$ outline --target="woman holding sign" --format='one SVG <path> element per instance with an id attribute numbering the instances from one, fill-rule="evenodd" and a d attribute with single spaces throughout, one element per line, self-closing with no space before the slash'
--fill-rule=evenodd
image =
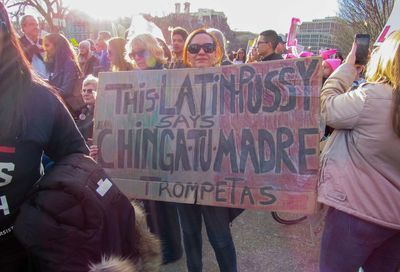
<path id="1" fill-rule="evenodd" d="M 182 257 L 182 251 L 180 229 L 179 220 L 176 205 L 175 203 L 159 201 L 144 200 L 146 212 L 148 216 L 147 220 L 150 228 L 151 232 L 157 234 L 162 241 L 163 261 L 164 264 L 176 261 Z M 136 36 L 127 43 L 126 53 L 128 51 L 128 57 L 134 60 L 134 67 L 141 70 L 158 70 L 163 69 L 167 61 L 164 55 L 164 51 L 156 39 L 150 34 L 141 34 Z"/>
<path id="2" fill-rule="evenodd" d="M 355 43 L 345 62 L 326 81 L 321 94 L 321 104 L 322 114 L 326 119 L 326 124 L 335 129 L 324 149 L 322 154 L 318 198 L 320 202 L 330 206 L 327 217 L 321 245 L 320 271 L 356 271 L 361 267 L 366 271 L 398 271 L 400 264 L 400 32 L 396 31 L 381 46 L 374 51 L 366 69 L 366 84 L 362 84 L 355 90 L 348 90 L 358 74 L 359 65 L 357 65 L 356 48 Z"/>
<path id="3" fill-rule="evenodd" d="M 223 207 L 215 207 L 192 204 L 179 204 L 178 209 L 180 216 L 182 226 L 185 250 L 186 253 L 188 272 L 195 272 L 202 271 L 202 235 L 201 233 L 203 217 L 205 224 L 209 240 L 214 250 L 220 270 L 224 272 L 233 272 L 237 271 L 236 253 L 229 225 L 232 220 L 232 209 Z M 198 68 L 203 68 L 219 66 L 223 55 L 221 46 L 213 35 L 204 29 L 198 29 L 191 33 L 187 39 L 184 48 L 183 58 L 184 62 L 187 67 Z"/>

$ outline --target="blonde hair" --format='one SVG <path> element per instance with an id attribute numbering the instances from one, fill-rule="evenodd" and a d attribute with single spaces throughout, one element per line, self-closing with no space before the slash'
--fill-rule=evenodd
<path id="1" fill-rule="evenodd" d="M 203 28 L 201 28 L 191 32 L 186 40 L 184 47 L 183 54 L 183 61 L 186 66 L 191 67 L 191 65 L 188 61 L 188 47 L 195 36 L 199 34 L 205 34 L 211 37 L 216 47 L 216 52 L 215 50 L 216 56 L 216 63 L 213 65 L 216 66 L 220 65 L 223 57 L 223 50 L 222 46 L 216 37 L 210 32 Z"/>
<path id="2" fill-rule="evenodd" d="M 163 64 L 167 63 L 167 59 L 165 58 L 163 49 L 159 44 L 155 37 L 153 35 L 146 33 L 142 34 L 140 34 L 134 37 L 130 40 L 129 41 L 126 46 L 126 59 L 130 59 L 129 54 L 134 46 L 137 45 L 141 47 L 150 53 L 151 57 L 152 55 L 158 63 Z"/>
<path id="3" fill-rule="evenodd" d="M 388 84 L 393 88 L 394 102 L 393 117 L 392 122 L 395 133 L 400 137 L 400 31 L 395 31 L 377 48 L 375 49 L 367 66 L 366 73 L 366 79 L 370 82 L 380 82 Z"/>
<path id="4" fill-rule="evenodd" d="M 111 69 L 113 72 L 122 71 L 127 71 L 132 70 L 133 67 L 131 63 L 126 60 L 125 57 L 126 53 L 125 48 L 126 41 L 122 38 L 116 37 L 116 38 L 109 39 L 107 43 L 109 48 L 113 48 L 113 54 L 115 54 L 116 59 L 111 64 Z"/>

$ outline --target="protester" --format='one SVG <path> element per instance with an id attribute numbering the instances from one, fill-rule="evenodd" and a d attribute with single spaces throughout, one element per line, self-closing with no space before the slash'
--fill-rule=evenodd
<path id="1" fill-rule="evenodd" d="M 278 35 L 278 43 L 275 49 L 275 53 L 282 56 L 283 54 L 287 54 L 286 44 L 286 40 L 285 42 L 282 37 Z"/>
<path id="2" fill-rule="evenodd" d="M 244 49 L 242 48 L 241 48 L 236 52 L 236 56 L 234 60 L 233 61 L 234 64 L 241 64 L 246 63 L 246 53 Z"/>
<path id="3" fill-rule="evenodd" d="M 183 48 L 188 34 L 187 30 L 181 27 L 176 27 L 172 30 L 171 34 L 172 48 L 172 55 L 173 53 L 172 61 L 169 67 L 171 69 L 181 68 L 185 68 L 183 65 L 183 59 L 182 61 L 183 55 Z"/>
<path id="4" fill-rule="evenodd" d="M 97 38 L 95 43 L 94 50 L 95 48 L 94 52 L 93 52 L 96 58 L 100 59 L 103 52 L 103 51 L 107 49 L 107 45 L 106 41 L 103 40 L 105 39 L 101 39 Z"/>
<path id="5" fill-rule="evenodd" d="M 86 40 L 79 43 L 79 53 L 78 57 L 79 65 L 84 77 L 88 76 L 90 74 L 94 74 L 94 71 L 95 67 L 99 65 L 99 60 L 93 55 L 90 42 Z"/>
<path id="6" fill-rule="evenodd" d="M 112 36 L 111 36 L 110 32 L 106 31 L 100 31 L 97 38 L 96 43 L 96 54 L 99 60 L 99 67 L 97 67 L 97 69 L 96 73 L 101 72 L 105 72 L 110 71 L 110 61 L 108 56 L 107 45 L 108 40 L 110 40 Z"/>
<path id="7" fill-rule="evenodd" d="M 207 32 L 210 33 L 215 37 L 216 37 L 222 51 L 222 59 L 220 64 L 223 65 L 229 65 L 233 64 L 227 55 L 226 44 L 226 39 L 224 35 L 220 30 L 213 28 L 209 28 L 208 27 Z"/>
<path id="8" fill-rule="evenodd" d="M 98 79 L 92 75 L 88 75 L 83 81 L 82 92 L 82 97 L 86 107 L 83 107 L 78 117 L 79 117 L 76 123 L 79 130 L 89 146 L 93 143 L 91 141 L 93 134 L 93 129 L 94 113 L 96 97 L 97 93 Z"/>
<path id="9" fill-rule="evenodd" d="M 91 39 L 87 39 L 87 40 L 90 44 L 90 50 L 93 55 L 95 55 L 96 50 L 96 46 L 95 42 Z M 97 58 L 96 55 L 95 57 Z"/>
<path id="10" fill-rule="evenodd" d="M 56 88 L 60 95 L 64 100 L 69 108 L 72 115 L 76 117 L 76 114 L 81 108 L 84 105 L 80 94 L 81 86 L 81 79 L 82 75 L 76 55 L 71 45 L 63 34 L 53 33 L 45 36 L 44 39 L 45 56 L 46 68 L 49 75 L 49 83 Z"/>
<path id="11" fill-rule="evenodd" d="M 356 56 L 356 48 L 355 43 L 344 64 L 337 69 L 326 81 L 321 94 L 321 110 L 327 124 L 335 129 L 324 149 L 321 159 L 321 166 L 318 193 L 318 201 L 330 207 L 327 217 L 321 245 L 320 271 L 356 271 L 361 267 L 366 271 L 397 271 L 400 266 L 400 117 L 400 31 L 395 31 L 373 53 L 366 70 L 366 83 L 353 90 L 348 91 L 353 81 L 358 75 L 361 66 L 355 64 Z"/>
<path id="12" fill-rule="evenodd" d="M 256 45 L 255 45 L 251 47 L 250 48 L 248 55 L 246 59 L 247 59 L 246 63 L 250 63 L 257 62 L 259 58 L 259 57 Z"/>
<path id="13" fill-rule="evenodd" d="M 44 38 L 45 58 L 47 71 L 49 74 L 49 83 L 55 87 L 56 87 L 62 97 L 67 97 L 71 95 L 76 81 L 81 75 L 81 73 L 75 52 L 72 47 L 68 41 L 62 34 L 53 33 L 45 36 Z"/>
<path id="14" fill-rule="evenodd" d="M 133 68 L 132 64 L 125 59 L 126 52 L 125 51 L 125 47 L 126 43 L 125 39 L 116 37 L 118 38 L 113 38 L 108 41 L 108 56 L 110 61 L 111 67 L 111 71 L 113 72 L 124 71 L 129 71 L 133 69 Z"/>
<path id="15" fill-rule="evenodd" d="M 25 57 L 3 4 L 0 1 L 0 127 L 0 144 L 1 148 L 0 155 L 1 161 L 7 163 L 8 167 L 7 174 L 3 176 L 0 188 L 1 201 L 0 216 L 0 268 L 1 272 L 29 271 L 28 253 L 15 238 L 12 230 L 19 208 L 25 197 L 32 188 L 34 184 L 41 176 L 41 159 L 44 151 L 54 160 L 59 161 L 69 154 L 76 153 L 88 153 L 87 148 L 83 139 L 76 127 L 73 120 L 58 96 L 54 91 L 31 71 L 29 63 Z"/>
<path id="16" fill-rule="evenodd" d="M 156 39 L 160 46 L 163 50 L 164 54 L 164 58 L 165 58 L 167 62 L 164 66 L 167 68 L 168 68 L 168 63 L 171 63 L 172 55 L 171 51 L 168 46 L 164 40 L 160 38 L 156 38 Z"/>
<path id="17" fill-rule="evenodd" d="M 155 201 L 145 200 L 144 203 L 146 212 L 148 215 L 148 222 L 151 232 L 158 235 L 162 242 L 163 262 L 164 264 L 176 261 L 182 257 L 182 251 L 180 229 L 179 220 L 175 203 L 159 201 Z M 130 53 L 128 55 L 134 62 L 134 66 L 141 70 L 161 70 L 167 62 L 166 61 L 163 50 L 155 38 L 150 34 L 141 34 L 134 37 L 127 43 L 126 51 Z"/>
<path id="18" fill-rule="evenodd" d="M 323 84 L 329 76 L 339 67 L 342 61 L 339 59 L 326 59 L 322 62 L 323 76 Z"/>
<path id="19" fill-rule="evenodd" d="M 281 55 L 275 53 L 275 50 L 278 44 L 278 37 L 277 33 L 273 30 L 267 30 L 260 33 L 257 39 L 256 44 L 257 51 L 260 59 L 258 60 L 261 61 L 279 60 L 283 59 Z"/>
<path id="20" fill-rule="evenodd" d="M 202 216 L 204 220 L 209 240 L 214 250 L 220 270 L 226 272 L 237 271 L 236 253 L 229 225 L 232 220 L 231 213 L 231 209 L 223 207 L 214 207 L 195 204 L 179 204 L 178 206 L 182 227 L 186 257 L 188 271 L 193 272 L 202 271 Z M 223 49 L 217 39 L 207 30 L 203 29 L 199 29 L 192 32 L 187 39 L 184 48 L 184 62 L 188 67 L 197 68 L 203 68 L 219 66 L 223 57 Z"/>
<path id="21" fill-rule="evenodd" d="M 48 77 L 45 66 L 43 56 L 44 51 L 42 45 L 43 40 L 39 38 L 40 32 L 39 25 L 35 17 L 31 15 L 24 15 L 21 19 L 21 29 L 24 35 L 20 39 L 21 44 L 24 51 L 25 55 L 35 71 L 44 79 L 47 79 Z"/>
<path id="22" fill-rule="evenodd" d="M 228 56 L 229 62 L 230 60 L 233 64 L 233 62 L 236 56 L 236 52 L 235 51 L 231 51 L 227 54 Z"/>

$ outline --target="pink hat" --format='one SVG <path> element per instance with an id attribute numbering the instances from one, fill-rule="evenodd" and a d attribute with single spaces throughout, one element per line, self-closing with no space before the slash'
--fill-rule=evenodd
<path id="1" fill-rule="evenodd" d="M 300 57 L 309 57 L 314 55 L 314 53 L 307 51 L 302 51 L 299 56 Z"/>
<path id="2" fill-rule="evenodd" d="M 324 60 L 328 59 L 331 55 L 336 54 L 337 50 L 338 49 L 329 49 L 325 50 L 320 50 L 319 52 L 322 57 Z"/>
<path id="3" fill-rule="evenodd" d="M 290 53 L 288 53 L 287 55 L 286 53 L 285 59 L 292 59 L 297 58 L 294 54 Z"/>
<path id="4" fill-rule="evenodd" d="M 332 69 L 332 71 L 334 71 L 340 66 L 342 61 L 339 59 L 326 59 L 325 62 L 329 64 Z"/>

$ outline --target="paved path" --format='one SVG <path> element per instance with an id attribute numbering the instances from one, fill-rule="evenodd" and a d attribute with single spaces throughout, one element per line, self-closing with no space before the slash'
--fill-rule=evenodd
<path id="1" fill-rule="evenodd" d="M 249 211 L 245 211 L 233 223 L 232 231 L 237 252 L 238 260 L 238 267 L 240 272 L 284 272 L 288 271 L 305 272 L 314 272 L 318 271 L 318 262 L 320 237 L 316 238 L 311 234 L 310 224 L 306 222 L 291 226 L 284 226 L 274 221 L 269 212 Z M 219 271 L 212 248 L 209 243 L 203 225 L 203 256 L 204 272 L 217 272 Z M 167 265 L 162 268 L 161 272 L 182 272 L 186 271 L 185 257 L 172 264 Z"/>

